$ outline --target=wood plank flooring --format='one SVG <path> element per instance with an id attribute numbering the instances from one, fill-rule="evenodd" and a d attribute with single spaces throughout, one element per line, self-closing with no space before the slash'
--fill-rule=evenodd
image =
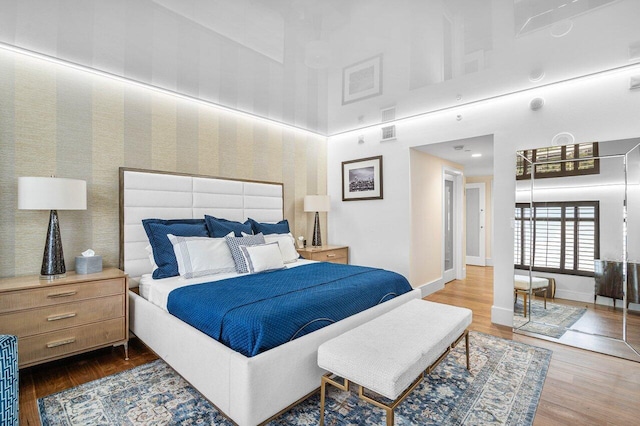
<path id="1" fill-rule="evenodd" d="M 554 350 L 534 422 L 535 426 L 558 425 L 639 425 L 638 402 L 640 398 L 640 364 L 547 341 L 511 333 L 512 329 L 492 324 L 490 314 L 493 297 L 492 268 L 467 267 L 467 279 L 453 282 L 446 285 L 445 289 L 427 297 L 428 300 L 466 307 L 473 310 L 473 322 L 470 328 L 477 331 Z M 20 425 L 40 425 L 37 407 L 37 398 L 149 362 L 158 357 L 137 340 L 133 339 L 130 345 L 130 360 L 125 362 L 122 347 L 109 348 L 46 364 L 20 370 Z"/>
<path id="2" fill-rule="evenodd" d="M 553 354 L 534 422 L 535 426 L 558 425 L 640 425 L 640 416 L 637 409 L 640 398 L 640 363 L 635 362 L 571 347 L 544 340 L 512 333 L 511 329 L 491 323 L 490 315 L 493 296 L 493 268 L 467 266 L 467 279 L 448 283 L 444 289 L 428 296 L 427 300 L 466 307 L 473 310 L 473 322 L 470 329 L 533 345 L 550 349 Z"/>

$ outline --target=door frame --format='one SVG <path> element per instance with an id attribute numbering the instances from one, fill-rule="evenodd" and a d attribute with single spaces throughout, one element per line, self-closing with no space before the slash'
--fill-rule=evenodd
<path id="1" fill-rule="evenodd" d="M 479 256 L 470 256 L 466 251 L 466 245 L 465 248 L 465 255 L 466 265 L 486 266 L 486 186 L 485 182 L 478 182 L 476 183 L 465 183 L 465 196 L 466 194 L 466 190 L 470 188 L 479 190 L 479 221 L 480 229 L 478 230 L 479 234 Z M 465 222 L 465 229 L 467 235 L 469 230 L 467 227 Z"/>
<path id="2" fill-rule="evenodd" d="M 464 186 L 463 177 L 463 171 L 450 166 L 443 166 L 441 183 L 442 191 L 442 232 L 441 253 L 442 257 L 441 262 L 441 276 L 444 284 L 455 279 L 464 279 L 466 275 L 466 271 L 463 260 L 463 228 L 464 230 L 463 219 L 464 206 L 463 191 Z M 453 210 L 454 232 L 453 240 L 454 246 L 454 262 L 451 272 L 445 272 L 445 256 L 446 220 L 445 209 L 446 203 L 444 187 L 446 178 L 454 181 L 454 203 Z"/>

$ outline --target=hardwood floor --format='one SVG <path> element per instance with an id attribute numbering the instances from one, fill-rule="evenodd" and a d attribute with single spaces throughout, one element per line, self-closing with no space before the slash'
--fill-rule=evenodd
<path id="1" fill-rule="evenodd" d="M 558 425 L 629 425 L 638 424 L 638 402 L 640 398 L 640 364 L 547 341 L 512 333 L 512 329 L 492 324 L 490 314 L 493 297 L 492 268 L 473 267 L 467 266 L 467 280 L 455 281 L 446 285 L 445 289 L 428 296 L 428 300 L 466 307 L 473 310 L 472 330 L 550 349 L 553 354 L 534 422 L 535 426 Z M 20 425 L 39 425 L 37 398 L 149 362 L 156 359 L 155 355 L 135 338 L 130 343 L 130 360 L 125 362 L 122 347 L 105 349 L 63 360 L 20 370 Z"/>
<path id="2" fill-rule="evenodd" d="M 427 300 L 466 307 L 473 310 L 473 322 L 470 329 L 553 350 L 553 354 L 533 425 L 639 425 L 638 404 L 640 397 L 640 363 L 635 362 L 571 347 L 544 340 L 512 333 L 510 328 L 495 325 L 491 323 L 490 315 L 493 296 L 493 287 L 492 282 L 493 268 L 467 266 L 467 280 L 454 281 L 446 285 L 445 289 L 428 296 Z"/>
<path id="3" fill-rule="evenodd" d="M 573 301 L 556 298 L 547 302 L 562 305 L 586 308 L 586 313 L 559 338 L 543 337 L 548 340 L 580 348 L 604 353 L 635 361 L 640 362 L 640 356 L 636 353 L 623 342 L 623 310 L 619 306 L 615 308 L 611 306 L 597 305 L 590 303 Z M 640 347 L 640 314 L 636 311 L 629 310 L 627 317 L 627 339 L 636 347 Z"/>

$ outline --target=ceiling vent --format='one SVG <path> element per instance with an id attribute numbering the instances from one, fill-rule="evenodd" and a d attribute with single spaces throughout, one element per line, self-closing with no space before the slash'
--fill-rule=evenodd
<path id="1" fill-rule="evenodd" d="M 381 142 L 389 141 L 397 139 L 396 138 L 396 128 L 395 124 L 390 126 L 382 127 L 381 132 L 382 130 L 382 137 Z"/>
<path id="2" fill-rule="evenodd" d="M 631 90 L 640 89 L 640 75 L 634 75 L 636 76 L 631 76 L 630 79 L 629 87 Z"/>
<path id="3" fill-rule="evenodd" d="M 386 108 L 381 110 L 381 122 L 389 122 L 395 120 L 396 116 L 396 110 L 395 105 L 394 107 Z"/>

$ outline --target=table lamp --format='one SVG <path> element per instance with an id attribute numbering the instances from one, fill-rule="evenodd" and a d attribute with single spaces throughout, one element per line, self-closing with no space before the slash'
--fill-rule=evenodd
<path id="1" fill-rule="evenodd" d="M 49 225 L 45 245 L 40 278 L 49 280 L 64 277 L 66 273 L 57 210 L 86 210 L 86 181 L 82 180 L 51 177 L 18 177 L 18 209 L 25 210 L 50 210 Z"/>
<path id="2" fill-rule="evenodd" d="M 315 212 L 315 221 L 312 242 L 312 246 L 317 247 L 322 246 L 321 233 L 319 217 L 319 212 L 326 212 L 330 211 L 330 197 L 327 195 L 309 195 L 304 197 L 304 212 Z"/>

